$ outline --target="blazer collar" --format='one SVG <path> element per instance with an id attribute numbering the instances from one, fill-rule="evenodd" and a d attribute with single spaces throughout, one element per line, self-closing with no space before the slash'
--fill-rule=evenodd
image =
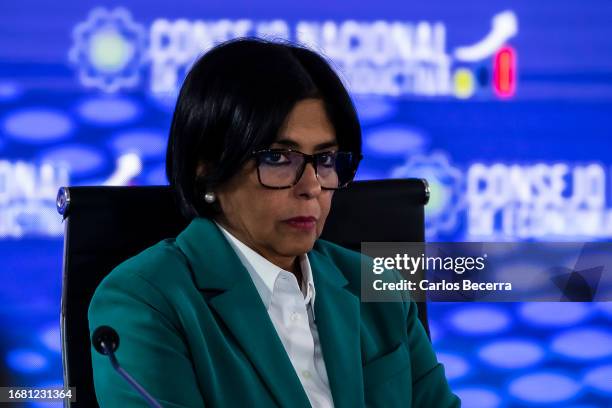
<path id="1" fill-rule="evenodd" d="M 347 289 L 348 281 L 329 256 L 319 249 L 320 245 L 316 243 L 309 255 L 315 283 L 317 290 L 317 303 L 315 304 L 316 322 L 335 407 L 365 407 L 361 353 L 361 308 L 360 299 Z"/>
<path id="2" fill-rule="evenodd" d="M 194 273 L 194 280 L 197 287 L 202 290 L 218 290 L 223 291 L 228 290 L 240 282 L 243 272 L 247 274 L 246 278 L 251 278 L 218 227 L 210 220 L 200 217 L 196 217 L 190 223 L 176 238 L 176 243 L 188 259 Z"/>
<path id="3" fill-rule="evenodd" d="M 192 269 L 196 286 L 205 292 L 215 291 L 215 295 L 208 297 L 208 303 L 218 314 L 236 338 L 261 376 L 280 406 L 309 406 L 308 399 L 248 272 L 219 228 L 212 221 L 197 216 L 176 238 L 176 243 L 188 259 Z M 360 303 L 358 298 L 344 287 L 349 283 L 336 265 L 316 246 L 308 254 L 317 291 L 317 301 L 315 305 L 316 321 L 335 407 L 357 407 L 364 406 L 360 340 Z"/>
<path id="4" fill-rule="evenodd" d="M 190 223 L 176 238 L 176 242 L 188 259 L 194 270 L 195 285 L 202 290 L 229 290 L 238 283 L 238 278 L 242 278 L 245 272 L 250 279 L 250 277 L 231 245 L 225 238 L 215 223 L 203 217 L 196 217 Z M 325 273 L 312 273 L 318 281 L 323 281 L 334 287 L 344 287 L 349 283 L 340 270 L 332 263 L 324 259 L 325 255 L 319 251 L 317 244 L 313 250 L 308 253 L 312 269 L 312 260 L 319 261 L 320 266 L 326 269 Z"/>

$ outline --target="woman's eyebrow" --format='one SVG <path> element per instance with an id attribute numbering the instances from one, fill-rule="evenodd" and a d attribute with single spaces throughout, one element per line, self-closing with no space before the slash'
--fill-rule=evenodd
<path id="1" fill-rule="evenodd" d="M 300 149 L 300 144 L 290 139 L 283 138 L 277 140 L 272 143 L 274 144 L 278 144 L 292 148 Z M 336 147 L 338 146 L 338 142 L 334 140 L 332 141 L 324 142 L 319 144 L 314 147 L 314 150 L 320 150 L 331 147 Z"/>

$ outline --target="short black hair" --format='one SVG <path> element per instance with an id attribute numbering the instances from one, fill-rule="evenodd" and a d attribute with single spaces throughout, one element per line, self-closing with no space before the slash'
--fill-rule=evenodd
<path id="1" fill-rule="evenodd" d="M 223 183 L 237 173 L 255 150 L 269 147 L 275 140 L 287 117 L 297 102 L 309 98 L 322 99 L 327 115 L 334 128 L 340 150 L 353 152 L 357 158 L 361 156 L 361 130 L 356 111 L 349 95 L 341 80 L 324 57 L 305 47 L 285 41 L 270 41 L 257 38 L 239 38 L 222 43 L 209 50 L 193 64 L 182 85 L 172 119 L 166 155 L 166 175 L 175 193 L 183 215 L 189 220 L 197 216 L 212 217 L 219 209 L 205 203 L 202 198 L 203 193 Z M 203 176 L 196 176 L 197 165 L 205 162 L 207 170 Z"/>

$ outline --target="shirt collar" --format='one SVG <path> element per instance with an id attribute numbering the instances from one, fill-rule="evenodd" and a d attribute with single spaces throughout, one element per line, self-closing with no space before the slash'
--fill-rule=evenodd
<path id="1" fill-rule="evenodd" d="M 226 238 L 249 273 L 258 292 L 266 308 L 269 308 L 274 287 L 276 280 L 282 271 L 289 272 L 275 265 L 242 242 L 223 227 L 215 221 L 215 223 L 219 228 Z M 302 295 L 305 287 L 306 292 L 304 296 L 304 301 L 307 306 L 310 302 L 311 309 L 314 313 L 315 289 L 312 271 L 307 254 L 299 255 L 300 266 L 303 280 L 301 285 Z"/>

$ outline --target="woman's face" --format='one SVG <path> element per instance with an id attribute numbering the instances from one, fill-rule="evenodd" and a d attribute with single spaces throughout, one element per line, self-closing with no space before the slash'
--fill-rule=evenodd
<path id="1" fill-rule="evenodd" d="M 296 257 L 309 251 L 321 233 L 330 209 L 333 190 L 322 190 L 312 165 L 307 165 L 300 180 L 294 186 L 284 189 L 270 189 L 261 185 L 258 179 L 255 160 L 249 160 L 240 172 L 215 192 L 221 205 L 222 215 L 216 219 L 241 241 L 278 266 L 290 270 Z M 334 129 L 325 112 L 323 102 L 318 99 L 306 99 L 297 103 L 289 115 L 275 142 L 269 148 L 290 148 L 309 154 L 337 150 L 337 143 Z M 309 222 L 297 222 L 296 218 L 312 220 Z"/>

